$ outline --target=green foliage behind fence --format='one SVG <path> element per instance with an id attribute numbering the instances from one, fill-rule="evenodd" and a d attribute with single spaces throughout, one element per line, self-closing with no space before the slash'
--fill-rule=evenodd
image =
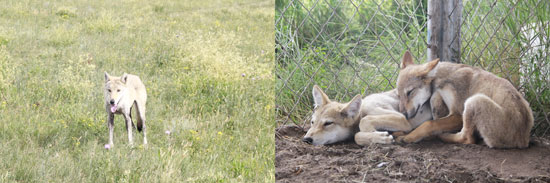
<path id="1" fill-rule="evenodd" d="M 426 57 L 426 39 L 427 1 L 412 0 L 408 1 L 353 1 L 335 0 L 321 1 L 303 0 L 299 1 L 277 0 L 275 13 L 276 45 L 276 90 L 277 118 L 279 125 L 291 122 L 301 124 L 308 118 L 312 108 L 311 87 L 315 84 L 320 85 L 330 97 L 340 101 L 346 101 L 357 94 L 367 95 L 371 93 L 384 91 L 394 88 L 400 59 L 405 50 L 410 50 L 418 62 L 424 62 Z M 541 0 L 511 1 L 463 1 L 463 13 L 461 27 L 461 50 L 460 54 L 462 63 L 481 67 L 509 80 L 521 91 L 525 94 L 526 99 L 530 102 L 537 120 L 535 132 L 542 135 L 549 129 L 550 91 L 548 82 L 550 73 L 548 53 L 550 38 L 549 17 L 547 13 L 550 3 Z"/>

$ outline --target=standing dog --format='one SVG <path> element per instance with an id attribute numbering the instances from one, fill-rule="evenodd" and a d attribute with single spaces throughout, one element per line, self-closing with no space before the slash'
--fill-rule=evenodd
<path id="1" fill-rule="evenodd" d="M 418 114 L 419 109 L 427 100 L 433 100 L 435 96 L 440 96 L 448 108 L 449 114 L 445 117 L 424 123 L 410 133 L 405 136 L 399 137 L 395 140 L 408 143 L 416 142 L 427 136 L 433 135 L 456 130 L 462 130 L 455 134 L 445 133 L 440 135 L 442 141 L 469 144 L 475 143 L 474 132 L 478 132 L 488 146 L 492 148 L 524 148 L 528 146 L 530 133 L 534 119 L 528 103 L 509 81 L 481 69 L 465 65 L 445 62 L 439 62 L 439 59 L 420 65 L 414 65 L 411 54 L 407 51 L 402 60 L 402 65 L 397 82 L 397 89 L 400 100 L 400 110 L 410 118 Z"/>
<path id="2" fill-rule="evenodd" d="M 385 131 L 379 131 L 377 130 L 398 131 L 402 131 L 407 132 L 423 123 L 424 121 L 432 119 L 432 114 L 429 103 L 425 103 L 414 118 L 407 120 L 403 114 L 398 112 L 399 100 L 396 89 L 381 93 L 372 94 L 362 99 L 360 95 L 355 96 L 350 102 L 346 103 L 333 102 L 327 96 L 316 84 L 312 90 L 315 106 L 315 110 L 312 116 L 311 127 L 302 140 L 313 145 L 320 145 L 329 144 L 345 140 L 355 136 L 356 143 L 360 145 L 367 145 L 373 143 L 387 144 L 392 143 L 393 137 Z"/>
<path id="3" fill-rule="evenodd" d="M 105 96 L 105 107 L 108 114 L 109 142 L 110 147 L 114 147 L 113 146 L 114 114 L 121 114 L 124 116 L 130 145 L 133 145 L 132 129 L 134 126 L 131 116 L 131 107 L 136 106 L 138 115 L 137 122 L 137 131 L 143 131 L 143 144 L 147 144 L 145 119 L 146 102 L 147 98 L 146 89 L 139 77 L 134 75 L 124 73 L 122 77 L 117 77 L 111 76 L 105 71 L 105 88 L 104 92 Z"/>

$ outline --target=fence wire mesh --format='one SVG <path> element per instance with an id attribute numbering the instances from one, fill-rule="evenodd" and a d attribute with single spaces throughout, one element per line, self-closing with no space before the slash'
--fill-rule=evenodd
<path id="1" fill-rule="evenodd" d="M 311 91 L 313 85 L 317 84 L 333 99 L 344 102 L 349 100 L 356 94 L 366 95 L 394 88 L 402 55 L 406 50 L 410 50 L 416 62 L 425 62 L 427 55 L 427 0 L 374 0 L 370 1 L 356 0 L 276 0 L 276 99 L 277 121 L 278 125 L 293 123 L 302 125 L 309 120 L 313 106 Z M 529 102 L 535 117 L 534 135 L 543 135 L 550 134 L 550 60 L 548 56 L 550 45 L 550 16 L 547 12 L 550 7 L 550 2 L 543 0 L 519 0 L 499 1 L 465 0 L 459 3 L 463 5 L 459 29 L 460 59 L 462 63 L 485 69 L 512 82 Z"/>

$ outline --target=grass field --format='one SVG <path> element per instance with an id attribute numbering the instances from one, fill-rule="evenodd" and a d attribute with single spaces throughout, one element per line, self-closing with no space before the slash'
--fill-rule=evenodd
<path id="1" fill-rule="evenodd" d="M 274 61 L 274 1 L 242 1 L 212 0 L 177 2 L 135 0 L 113 1 L 58 1 L 54 2 L 7 0 L 0 7 L 0 182 L 235 182 L 261 182 L 274 181 L 274 79 L 273 75 Z M 141 146 L 142 135 L 134 133 L 135 147 L 129 147 L 123 118 L 117 114 L 115 118 L 115 149 L 104 149 L 108 136 L 103 98 L 104 70 L 118 77 L 125 72 L 139 75 L 147 87 L 148 97 L 147 110 L 148 146 Z"/>

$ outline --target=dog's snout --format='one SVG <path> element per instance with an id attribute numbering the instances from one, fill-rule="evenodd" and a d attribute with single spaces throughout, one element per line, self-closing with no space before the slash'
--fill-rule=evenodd
<path id="1" fill-rule="evenodd" d="M 313 140 L 311 137 L 306 137 L 302 139 L 302 141 L 307 143 L 310 144 L 314 141 Z"/>
<path id="2" fill-rule="evenodd" d="M 113 99 L 111 99 L 110 102 L 111 105 L 114 105 L 115 104 L 115 100 Z"/>

